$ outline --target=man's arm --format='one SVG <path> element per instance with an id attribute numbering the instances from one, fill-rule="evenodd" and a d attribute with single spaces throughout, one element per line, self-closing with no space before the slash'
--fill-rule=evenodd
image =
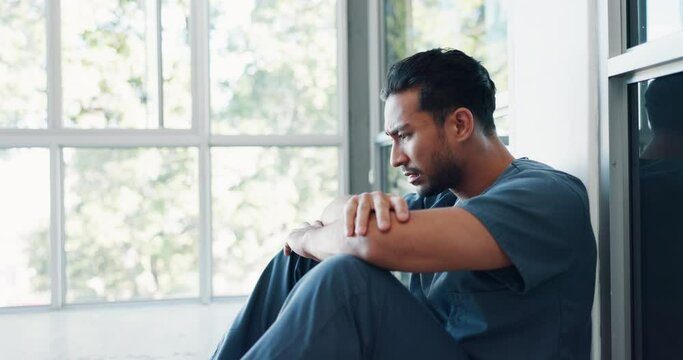
<path id="1" fill-rule="evenodd" d="M 325 226 L 312 228 L 295 239 L 289 238 L 290 242 L 296 244 L 292 248 L 322 260 L 335 254 L 351 254 L 380 267 L 392 270 L 420 272 L 466 270 L 488 270 L 502 268 L 512 264 L 488 231 L 478 219 L 463 209 L 451 207 L 446 208 L 412 211 L 409 222 L 398 222 L 392 212 L 391 227 L 388 231 L 380 231 L 377 226 L 375 216 L 370 213 L 366 236 L 344 236 L 344 220 L 338 220 Z"/>

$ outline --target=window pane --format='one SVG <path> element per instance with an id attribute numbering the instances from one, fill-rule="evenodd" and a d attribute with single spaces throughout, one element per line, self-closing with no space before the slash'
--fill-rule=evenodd
<path id="1" fill-rule="evenodd" d="M 196 148 L 136 148 L 132 149 L 65 149 L 65 243 L 67 263 L 68 302 L 107 301 L 138 299 L 188 297 L 198 296 L 198 259 L 197 250 L 198 228 L 198 165 Z"/>
<path id="2" fill-rule="evenodd" d="M 49 149 L 0 149 L 0 213 L 1 225 L 0 229 L 0 306 L 44 305 L 50 303 L 50 284 L 49 265 L 50 243 L 49 236 L 50 210 Z"/>
<path id="3" fill-rule="evenodd" d="M 25 128 L 44 128 L 47 124 L 46 120 L 47 106 L 45 17 L 45 5 L 43 0 L 30 0 L 26 1 L 0 1 L 0 59 L 0 127 Z"/>
<path id="4" fill-rule="evenodd" d="M 213 207 L 213 250 L 214 264 L 213 285 L 214 295 L 243 295 L 251 292 L 259 274 L 276 252 L 281 250 L 286 236 L 292 228 L 305 221 L 310 222 L 319 218 L 324 208 L 338 194 L 338 150 L 334 148 L 315 148 L 275 147 L 265 148 L 245 147 L 241 148 L 213 148 L 212 153 L 213 175 L 212 179 Z"/>
<path id="5" fill-rule="evenodd" d="M 507 49 L 507 2 L 503 0 L 427 0 L 421 1 L 397 0 L 385 2 L 385 57 L 387 69 L 394 63 L 414 53 L 438 47 L 456 48 L 480 60 L 489 71 L 499 91 L 502 92 L 508 90 Z"/>
<path id="6" fill-rule="evenodd" d="M 191 128 L 191 110 L 192 105 L 191 84 L 189 22 L 190 14 L 189 0 L 162 0 L 161 7 L 163 77 L 164 128 Z"/>
<path id="7" fill-rule="evenodd" d="M 630 0 L 630 25 L 629 30 L 630 36 L 630 46 L 634 46 L 640 44 L 677 32 L 683 31 L 683 3 L 679 0 Z"/>
<path id="8" fill-rule="evenodd" d="M 634 298 L 635 319 L 641 321 L 635 337 L 642 346 L 642 359 L 671 359 L 679 357 L 683 350 L 683 343 L 680 339 L 680 325 L 683 321 L 683 272 L 679 262 L 683 255 L 683 231 L 680 208 L 683 203 L 683 109 L 680 104 L 683 97 L 683 72 L 631 86 L 632 107 L 631 126 L 633 156 L 632 161 L 632 219 Z"/>
<path id="9" fill-rule="evenodd" d="M 189 110 L 189 43 L 187 33 L 188 0 L 164 0 L 163 21 L 157 19 L 156 0 L 62 0 L 62 62 L 64 122 L 66 126 L 86 128 L 156 128 L 160 126 L 159 107 L 160 98 L 159 59 L 157 32 L 157 20 L 161 21 L 165 27 L 162 31 L 162 51 L 169 51 L 168 55 L 163 57 L 163 83 L 167 88 L 164 93 L 169 98 L 164 100 L 164 115 L 169 117 L 168 122 L 170 127 L 190 127 Z"/>
<path id="10" fill-rule="evenodd" d="M 335 0 L 302 1 L 294 0 L 252 1 L 212 1 L 210 42 L 211 50 L 211 93 L 212 131 L 229 134 L 273 134 L 336 133 L 338 127 L 336 4 Z"/>

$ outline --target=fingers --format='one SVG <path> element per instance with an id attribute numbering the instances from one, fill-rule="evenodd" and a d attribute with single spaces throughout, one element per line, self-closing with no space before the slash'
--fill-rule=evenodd
<path id="1" fill-rule="evenodd" d="M 392 207 L 391 197 L 388 197 L 385 193 L 375 192 L 372 195 L 373 206 L 375 211 L 377 222 L 378 229 L 381 231 L 385 231 L 389 229 L 391 225 L 390 218 L 390 214 Z M 367 229 L 367 223 L 369 220 L 369 215 L 365 220 L 364 228 Z"/>
<path id="2" fill-rule="evenodd" d="M 366 235 L 367 229 L 367 225 L 371 212 L 374 210 L 373 197 L 370 193 L 364 193 L 359 195 L 359 200 L 358 205 L 356 210 L 355 225 L 355 233 L 362 236 Z"/>
<path id="3" fill-rule="evenodd" d="M 408 207 L 407 203 L 403 197 L 393 195 L 395 196 L 391 196 L 390 201 L 391 203 L 397 218 L 399 222 L 404 222 L 408 221 L 410 216 Z"/>
<path id="4" fill-rule="evenodd" d="M 401 196 L 387 194 L 380 192 L 372 192 L 352 196 L 346 203 L 344 209 L 344 227 L 346 236 L 352 236 L 356 235 L 363 236 L 367 234 L 368 226 L 371 215 L 374 211 L 377 222 L 377 226 L 380 231 L 388 231 L 391 226 L 391 212 L 394 211 L 398 221 L 405 222 L 409 220 L 409 210 L 406 202 Z"/>
<path id="5" fill-rule="evenodd" d="M 358 205 L 358 196 L 354 195 L 347 201 L 344 207 L 344 224 L 345 232 L 346 236 L 354 236 L 355 222 L 356 212 Z"/>

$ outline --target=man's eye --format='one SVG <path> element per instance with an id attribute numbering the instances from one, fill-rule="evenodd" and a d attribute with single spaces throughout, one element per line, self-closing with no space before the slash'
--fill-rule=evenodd
<path id="1" fill-rule="evenodd" d="M 406 134 L 400 133 L 402 134 L 398 134 L 398 138 L 402 141 L 405 141 L 408 137 L 410 135 Z"/>

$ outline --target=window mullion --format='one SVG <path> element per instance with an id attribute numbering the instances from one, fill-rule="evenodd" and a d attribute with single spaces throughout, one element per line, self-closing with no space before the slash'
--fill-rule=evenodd
<path id="1" fill-rule="evenodd" d="M 50 247 L 50 258 L 51 298 L 51 307 L 57 309 L 64 307 L 66 292 L 66 266 L 64 246 L 65 237 L 64 228 L 63 183 L 63 170 L 62 149 L 57 145 L 50 146 Z"/>
<path id="2" fill-rule="evenodd" d="M 63 307 L 66 293 L 64 239 L 63 226 L 64 222 L 63 205 L 63 166 L 61 149 L 55 142 L 49 141 L 50 157 L 50 229 L 49 236 L 50 244 L 49 267 L 51 290 L 51 307 L 57 309 Z M 48 129 L 62 129 L 61 48 L 61 4 L 60 0 L 46 1 L 46 65 L 47 87 L 47 121 Z"/>
<path id="3" fill-rule="evenodd" d="M 198 133 L 200 139 L 199 154 L 199 228 L 199 265 L 200 297 L 203 303 L 210 302 L 212 295 L 212 262 L 211 243 L 212 239 L 211 230 L 211 166 L 209 140 L 210 136 L 209 69 L 209 49 L 208 45 L 209 31 L 208 0 L 192 0 L 191 5 L 190 31 L 192 72 L 191 76 L 192 92 L 192 129 Z"/>

